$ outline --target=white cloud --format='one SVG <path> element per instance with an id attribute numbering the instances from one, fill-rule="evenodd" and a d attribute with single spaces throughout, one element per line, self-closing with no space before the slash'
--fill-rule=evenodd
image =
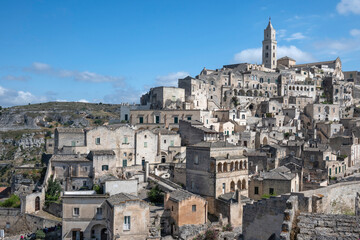
<path id="1" fill-rule="evenodd" d="M 291 36 L 285 39 L 285 40 L 289 41 L 296 40 L 304 39 L 306 37 L 300 32 L 298 32 L 291 35 Z"/>
<path id="2" fill-rule="evenodd" d="M 248 63 L 256 63 L 260 64 L 262 61 L 262 48 L 253 48 L 251 49 L 246 49 L 240 52 L 235 54 L 234 59 L 235 62 L 243 63 L 247 62 Z"/>
<path id="3" fill-rule="evenodd" d="M 329 53 L 333 55 L 340 55 L 349 52 L 359 51 L 360 49 L 360 39 L 349 39 L 343 38 L 345 39 L 331 40 L 326 40 L 319 42 L 315 43 L 314 46 L 318 49 L 322 49 L 325 53 Z"/>
<path id="4" fill-rule="evenodd" d="M 338 12 L 338 13 L 343 14 L 353 13 L 354 14 L 360 14 L 360 0 L 342 0 L 337 4 L 336 8 Z"/>
<path id="5" fill-rule="evenodd" d="M 276 31 L 276 36 L 279 40 L 285 37 L 286 35 L 286 30 L 284 29 L 280 29 Z"/>
<path id="6" fill-rule="evenodd" d="M 49 70 L 51 69 L 50 65 L 43 63 L 38 62 L 34 62 L 33 64 L 32 62 L 32 68 L 39 71 Z"/>
<path id="7" fill-rule="evenodd" d="M 21 91 L 17 91 L 12 89 L 8 89 L 1 86 L 0 87 L 0 105 L 3 106 L 7 107 L 17 105 L 24 105 L 29 103 L 33 103 L 46 102 L 47 98 L 46 97 L 36 96 L 29 92 Z"/>
<path id="8" fill-rule="evenodd" d="M 356 37 L 356 36 L 360 36 L 360 30 L 358 29 L 354 29 L 350 30 L 350 35 Z"/>
<path id="9" fill-rule="evenodd" d="M 310 62 L 315 60 L 310 53 L 305 52 L 292 45 L 290 46 L 278 46 L 277 50 L 277 54 L 278 58 L 280 58 L 286 56 L 293 58 L 299 63 L 304 62 Z M 248 49 L 244 50 L 239 53 L 235 54 L 234 58 L 234 62 L 243 63 L 245 62 L 250 63 L 256 63 L 261 64 L 262 62 L 262 48 L 255 48 L 251 49 Z"/>
<path id="10" fill-rule="evenodd" d="M 3 80 L 14 81 L 28 81 L 26 80 L 30 79 L 32 78 L 29 76 L 17 76 L 11 75 L 7 75 L 2 77 Z"/>
<path id="11" fill-rule="evenodd" d="M 311 54 L 303 51 L 299 49 L 295 46 L 291 45 L 292 46 L 278 46 L 277 53 L 278 59 L 282 57 L 286 56 L 290 57 L 294 59 L 299 63 L 306 62 L 310 62 L 315 60 Z"/>
<path id="12" fill-rule="evenodd" d="M 105 82 L 121 82 L 125 80 L 125 78 L 123 77 L 104 75 L 99 74 L 92 72 L 87 71 L 83 71 L 81 72 L 76 70 L 56 69 L 47 64 L 43 63 L 35 62 L 31 65 L 31 67 L 24 68 L 24 70 L 38 74 L 44 74 L 60 78 L 72 78 L 77 81 L 90 82 L 96 83 Z"/>
<path id="13" fill-rule="evenodd" d="M 89 103 L 89 101 L 85 99 L 81 99 L 79 100 L 78 101 L 78 102 L 87 103 Z"/>
<path id="14" fill-rule="evenodd" d="M 178 86 L 178 79 L 185 78 L 183 77 L 189 76 L 189 73 L 181 71 L 180 72 L 172 73 L 166 74 L 168 75 L 161 76 L 157 76 L 155 80 L 157 86 Z"/>

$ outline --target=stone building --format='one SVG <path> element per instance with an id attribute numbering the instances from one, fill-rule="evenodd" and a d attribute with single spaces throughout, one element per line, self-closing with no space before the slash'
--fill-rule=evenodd
<path id="1" fill-rule="evenodd" d="M 154 87 L 156 88 L 151 88 L 149 92 L 143 95 L 140 100 L 141 104 L 142 105 L 146 105 L 151 109 L 182 109 L 183 107 L 183 102 L 185 102 L 185 91 L 183 88 L 171 87 Z"/>
<path id="2" fill-rule="evenodd" d="M 170 228 L 170 232 L 168 229 L 166 232 L 172 235 L 177 235 L 180 227 L 191 224 L 192 225 L 206 224 L 207 222 L 208 205 L 206 200 L 198 195 L 189 192 L 181 189 L 166 193 L 164 199 L 164 210 L 169 212 L 170 217 L 169 222 Z"/>
<path id="3" fill-rule="evenodd" d="M 90 178 L 94 176 L 93 162 L 85 156 L 80 154 L 76 155 L 53 155 L 50 160 L 51 164 L 51 174 L 54 178 L 58 180 L 64 191 L 68 191 L 84 189 L 92 189 L 93 183 L 92 179 Z"/>
<path id="4" fill-rule="evenodd" d="M 264 31 L 264 36 L 262 52 L 262 64 L 266 67 L 271 69 L 275 69 L 277 65 L 277 49 L 276 32 L 271 23 L 271 19 L 270 19 L 267 27 Z"/>
<path id="5" fill-rule="evenodd" d="M 198 194 L 206 198 L 209 203 L 209 212 L 216 215 L 215 199 L 219 197 L 220 195 L 238 190 L 240 191 L 241 195 L 247 196 L 248 167 L 247 158 L 243 154 L 243 148 L 230 144 L 230 143 L 218 141 L 219 142 L 203 142 L 187 147 L 186 176 L 186 186 L 187 190 L 193 193 Z"/>
<path id="6" fill-rule="evenodd" d="M 142 130 L 137 132 L 136 137 L 136 151 L 135 160 L 137 164 L 141 164 L 144 165 L 146 160 L 147 161 L 151 164 L 159 163 L 158 152 L 158 135 L 149 130 Z"/>
<path id="7" fill-rule="evenodd" d="M 309 117 L 315 121 L 339 121 L 341 116 L 340 111 L 339 105 L 337 104 L 309 104 L 304 108 L 304 113 Z"/>
<path id="8" fill-rule="evenodd" d="M 214 142 L 219 140 L 220 138 L 220 134 L 218 131 L 205 127 L 204 126 L 201 122 L 195 121 L 186 121 L 180 120 L 179 129 L 179 131 L 181 139 L 181 144 L 184 145 L 193 145 L 203 141 L 210 142 Z"/>
<path id="9" fill-rule="evenodd" d="M 160 110 L 162 111 L 156 110 L 132 110 L 130 116 L 130 122 L 132 125 L 136 125 L 140 128 L 147 128 L 151 127 L 164 126 L 172 130 L 178 130 L 180 120 L 194 120 L 206 123 L 210 117 L 210 113 L 208 111 L 196 110 Z"/>
<path id="10" fill-rule="evenodd" d="M 271 196 L 272 195 L 279 195 L 292 192 L 298 192 L 300 189 L 300 180 L 301 182 L 300 176 L 296 173 L 292 173 L 290 169 L 284 166 L 282 166 L 271 170 L 267 172 L 261 172 L 257 175 L 253 176 L 249 181 L 249 198 L 256 200 L 260 200 L 265 195 Z"/>
<path id="11" fill-rule="evenodd" d="M 84 147 L 86 143 L 86 138 L 84 129 L 76 128 L 57 128 L 55 129 L 54 142 L 54 153 L 56 154 L 59 152 L 67 151 L 66 150 L 67 147 Z"/>
<path id="12" fill-rule="evenodd" d="M 93 191 L 82 191 L 80 192 L 65 192 L 63 196 L 63 210 L 62 233 L 62 239 L 97 239 L 101 240 L 114 239 L 129 239 L 140 240 L 147 239 L 149 232 L 148 226 L 150 218 L 149 215 L 149 205 L 134 195 L 123 193 L 116 194 L 111 196 L 95 194 Z"/>
<path id="13" fill-rule="evenodd" d="M 212 85 L 209 85 L 206 81 L 198 79 L 193 78 L 189 76 L 186 77 L 178 80 L 178 87 L 181 88 L 185 89 L 185 101 L 190 103 L 190 109 L 194 109 L 207 110 L 208 108 L 208 88 L 210 93 L 212 89 L 211 90 Z"/>

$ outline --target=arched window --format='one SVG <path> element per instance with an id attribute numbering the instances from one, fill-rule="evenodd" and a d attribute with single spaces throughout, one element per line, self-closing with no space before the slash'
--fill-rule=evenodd
<path id="1" fill-rule="evenodd" d="M 227 172 L 228 170 L 228 166 L 226 165 L 229 165 L 225 162 L 223 165 L 223 172 Z"/>
<path id="2" fill-rule="evenodd" d="M 230 167 L 230 171 L 234 171 L 234 164 L 235 163 L 231 162 Z"/>
<path id="3" fill-rule="evenodd" d="M 230 187 L 230 191 L 233 192 L 235 191 L 235 185 L 234 181 L 231 181 Z"/>
<path id="4" fill-rule="evenodd" d="M 243 165 L 242 167 L 243 163 L 244 162 L 240 161 L 240 170 L 244 169 L 243 168 Z"/>
<path id="5" fill-rule="evenodd" d="M 222 163 L 218 163 L 218 172 L 222 172 Z"/>
<path id="6" fill-rule="evenodd" d="M 244 178 L 242 181 L 242 189 L 246 189 L 246 182 Z"/>
<path id="7" fill-rule="evenodd" d="M 236 171 L 239 170 L 239 162 L 237 160 L 235 163 L 235 169 Z"/>
<path id="8" fill-rule="evenodd" d="M 40 197 L 39 196 L 35 198 L 35 211 L 39 211 L 40 209 Z"/>
<path id="9" fill-rule="evenodd" d="M 242 114 L 242 119 L 245 119 L 245 114 Z"/>
<path id="10" fill-rule="evenodd" d="M 241 190 L 241 182 L 242 181 L 238 180 L 237 185 L 238 190 Z"/>
<path id="11" fill-rule="evenodd" d="M 243 165 L 244 169 L 247 169 L 247 162 L 245 160 L 243 163 L 244 167 Z"/>

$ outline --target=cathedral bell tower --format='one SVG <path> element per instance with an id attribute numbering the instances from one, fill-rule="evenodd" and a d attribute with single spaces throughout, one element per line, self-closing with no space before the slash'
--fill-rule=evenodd
<path id="1" fill-rule="evenodd" d="M 277 49 L 276 32 L 271 23 L 271 19 L 270 17 L 269 22 L 267 27 L 264 31 L 264 37 L 262 51 L 262 63 L 266 68 L 275 69 L 276 69 L 277 63 Z"/>

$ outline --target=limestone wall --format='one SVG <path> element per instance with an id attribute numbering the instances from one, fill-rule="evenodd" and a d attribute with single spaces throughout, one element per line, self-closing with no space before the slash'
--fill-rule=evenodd
<path id="1" fill-rule="evenodd" d="M 290 195 L 284 195 L 279 197 L 272 197 L 269 199 L 257 201 L 252 204 L 248 204 L 243 207 L 243 234 L 245 240 L 251 240 L 268 239 L 274 232 L 278 237 L 280 234 L 282 225 L 284 217 L 284 212 L 286 208 L 286 201 L 289 199 Z"/>

